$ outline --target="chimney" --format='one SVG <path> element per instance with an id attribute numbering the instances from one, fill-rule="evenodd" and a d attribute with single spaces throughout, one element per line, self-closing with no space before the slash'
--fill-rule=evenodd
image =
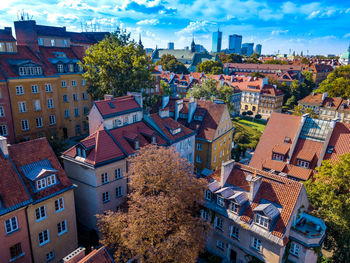
<path id="1" fill-rule="evenodd" d="M 76 263 L 78 262 L 85 257 L 85 249 L 84 247 L 80 247 L 65 257 L 63 259 L 63 263 Z"/>
<path id="2" fill-rule="evenodd" d="M 162 99 L 162 109 L 163 109 L 168 105 L 169 101 L 169 96 L 168 95 L 164 95 Z"/>
<path id="3" fill-rule="evenodd" d="M 104 100 L 112 100 L 113 99 L 113 95 L 107 94 L 104 95 Z"/>
<path id="4" fill-rule="evenodd" d="M 36 21 L 34 20 L 26 20 L 24 21 L 16 21 L 14 22 L 15 30 L 16 35 L 17 45 L 22 45 L 29 46 L 34 52 L 38 52 L 39 51 L 38 38 L 36 28 Z"/>
<path id="5" fill-rule="evenodd" d="M 327 92 L 326 92 L 322 94 L 322 104 L 323 102 L 326 98 L 327 98 L 328 94 Z"/>
<path id="6" fill-rule="evenodd" d="M 249 194 L 248 194 L 250 202 L 251 201 L 253 201 L 255 196 L 258 191 L 262 181 L 262 177 L 261 176 L 257 176 L 255 171 L 253 176 L 248 175 L 246 179 L 250 186 Z"/>
<path id="7" fill-rule="evenodd" d="M 160 118 L 168 118 L 169 116 L 169 108 L 167 107 L 168 108 L 159 109 L 159 114 Z"/>
<path id="8" fill-rule="evenodd" d="M 3 136 L 0 136 L 0 148 L 2 152 L 3 153 L 5 158 L 7 158 L 9 155 L 7 142 L 7 138 Z"/>
<path id="9" fill-rule="evenodd" d="M 175 103 L 175 121 L 177 121 L 179 117 L 179 114 L 181 110 L 183 107 L 183 101 L 182 99 L 180 100 L 176 100 Z"/>
<path id="10" fill-rule="evenodd" d="M 10 33 L 8 34 L 12 35 L 12 28 L 10 27 L 4 27 L 5 32 Z"/>
<path id="11" fill-rule="evenodd" d="M 141 109 L 143 106 L 143 102 L 142 93 L 136 92 L 127 92 L 127 95 L 129 95 L 133 96 L 136 101 L 140 106 Z"/>
<path id="12" fill-rule="evenodd" d="M 225 184 L 233 169 L 235 164 L 234 160 L 231 160 L 224 163 L 222 163 L 221 170 L 220 185 L 222 188 Z"/>
<path id="13" fill-rule="evenodd" d="M 192 120 L 192 119 L 197 107 L 197 101 L 193 99 L 195 98 L 190 98 L 189 107 L 188 118 L 188 122 L 189 124 Z"/>

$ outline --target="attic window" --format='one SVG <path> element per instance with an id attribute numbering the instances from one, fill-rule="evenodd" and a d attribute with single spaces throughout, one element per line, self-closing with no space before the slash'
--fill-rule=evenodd
<path id="1" fill-rule="evenodd" d="M 305 168 L 309 168 L 310 163 L 306 161 L 298 159 L 297 162 L 297 166 Z"/>
<path id="2" fill-rule="evenodd" d="M 236 203 L 232 201 L 231 202 L 229 208 L 231 212 L 232 212 L 236 214 L 238 214 L 239 209 L 239 205 Z"/>
<path id="3" fill-rule="evenodd" d="M 285 137 L 284 139 L 284 143 L 290 143 L 291 142 L 291 138 L 289 137 Z"/>
<path id="4" fill-rule="evenodd" d="M 54 174 L 52 175 L 50 175 L 44 178 L 40 179 L 36 181 L 36 186 L 37 190 L 40 190 L 46 188 L 55 184 L 56 184 L 56 175 Z"/>
<path id="5" fill-rule="evenodd" d="M 64 71 L 64 69 L 63 64 L 58 64 L 57 67 L 58 72 L 63 73 Z"/>
<path id="6" fill-rule="evenodd" d="M 172 135 L 175 135 L 181 132 L 181 127 L 178 128 L 173 130 L 171 130 Z"/>
<path id="7" fill-rule="evenodd" d="M 139 142 L 137 139 L 135 142 L 135 148 L 137 151 L 140 147 L 139 146 Z"/>
<path id="8" fill-rule="evenodd" d="M 77 155 L 80 157 L 86 158 L 86 150 L 85 149 L 81 149 L 79 146 L 77 149 Z"/>
<path id="9" fill-rule="evenodd" d="M 41 67 L 29 66 L 25 66 L 23 67 L 19 67 L 19 74 L 20 76 L 35 75 L 42 75 L 42 69 Z"/>
<path id="10" fill-rule="evenodd" d="M 152 144 L 154 144 L 155 146 L 156 142 L 156 136 L 153 136 L 152 139 Z"/>
<path id="11" fill-rule="evenodd" d="M 334 150 L 334 146 L 328 146 L 327 148 L 327 152 L 328 154 L 332 154 L 333 150 Z"/>
<path id="12" fill-rule="evenodd" d="M 262 216 L 262 215 L 257 213 L 255 216 L 255 223 L 265 228 L 268 228 L 269 224 L 269 220 L 268 217 Z"/>

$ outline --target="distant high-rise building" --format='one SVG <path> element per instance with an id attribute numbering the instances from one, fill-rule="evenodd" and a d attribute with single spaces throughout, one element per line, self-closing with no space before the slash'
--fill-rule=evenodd
<path id="1" fill-rule="evenodd" d="M 212 46 L 212 52 L 217 53 L 219 53 L 221 50 L 222 36 L 222 32 L 219 31 L 219 28 L 218 31 L 214 32 L 213 31 Z"/>
<path id="2" fill-rule="evenodd" d="M 170 50 L 174 50 L 174 42 L 169 42 L 168 45 L 168 49 Z"/>
<path id="3" fill-rule="evenodd" d="M 244 55 L 251 56 L 253 53 L 254 43 L 243 43 L 242 46 L 241 53 Z"/>
<path id="4" fill-rule="evenodd" d="M 262 49 L 262 45 L 261 44 L 257 44 L 255 47 L 254 52 L 258 54 L 260 57 Z"/>
<path id="5" fill-rule="evenodd" d="M 233 51 L 233 53 L 239 54 L 241 53 L 242 37 L 241 35 L 234 34 L 229 36 L 229 41 L 228 46 L 230 51 Z"/>
<path id="6" fill-rule="evenodd" d="M 195 44 L 195 51 L 199 53 L 202 53 L 206 51 L 205 47 L 204 46 L 199 44 Z"/>

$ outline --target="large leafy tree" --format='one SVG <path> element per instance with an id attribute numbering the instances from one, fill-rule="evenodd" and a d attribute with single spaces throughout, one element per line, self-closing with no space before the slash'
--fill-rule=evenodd
<path id="1" fill-rule="evenodd" d="M 130 35 L 124 31 L 117 30 L 98 43 L 89 48 L 81 64 L 85 72 L 83 76 L 87 81 L 89 85 L 88 90 L 93 99 L 102 99 L 104 94 L 111 94 L 118 96 L 126 95 L 127 91 L 141 91 L 142 88 L 150 88 L 154 86 L 152 78 L 152 70 L 153 68 L 151 59 L 144 52 L 140 46 L 130 39 Z"/>
<path id="2" fill-rule="evenodd" d="M 196 71 L 198 72 L 202 72 L 208 74 L 223 74 L 223 66 L 221 62 L 217 61 L 213 61 L 209 60 L 210 61 L 205 61 L 197 65 Z"/>
<path id="3" fill-rule="evenodd" d="M 228 63 L 242 63 L 242 56 L 241 56 L 238 54 L 226 54 L 225 52 L 221 52 L 219 55 L 220 60 L 223 64 Z"/>
<path id="4" fill-rule="evenodd" d="M 159 148 L 153 146 L 143 148 L 135 155 L 129 159 L 130 167 L 128 174 L 130 179 L 129 186 L 130 186 L 127 203 L 128 209 L 125 211 L 99 216 L 99 229 L 102 235 L 102 243 L 114 251 L 114 256 L 117 262 L 125 262 L 130 259 L 136 259 L 140 262 L 174 262 L 196 262 L 198 255 L 204 248 L 209 226 L 199 215 L 199 204 L 204 202 L 204 190 L 207 183 L 201 179 L 197 179 L 192 172 L 192 166 L 185 160 L 180 158 L 173 148 Z"/>
<path id="5" fill-rule="evenodd" d="M 320 83 L 319 87 L 318 92 L 328 92 L 329 96 L 334 97 L 341 97 L 345 99 L 349 99 L 350 97 L 350 65 L 345 65 L 347 66 L 341 66 L 334 69 L 334 71 L 330 73 L 327 77 L 327 79 Z"/>
<path id="6" fill-rule="evenodd" d="M 327 233 L 327 238 L 325 244 L 329 249 L 333 250 L 333 262 L 349 262 L 350 256 L 350 171 L 350 154 L 348 153 L 341 156 L 339 162 L 323 161 L 322 166 L 318 169 L 318 173 L 314 175 L 314 179 L 310 179 L 305 185 L 307 190 L 309 199 L 314 209 L 313 213 L 317 216 L 325 220 L 328 228 Z"/>
<path id="7" fill-rule="evenodd" d="M 284 65 L 288 65 L 288 62 L 283 60 L 284 61 L 280 60 L 268 60 L 263 63 L 264 64 L 275 64 Z"/>
<path id="8" fill-rule="evenodd" d="M 182 74 L 187 74 L 189 73 L 188 70 L 185 65 L 181 62 L 177 60 L 175 56 L 168 54 L 164 54 L 159 61 L 156 62 L 156 65 L 161 65 L 163 70 L 164 70 L 179 74 L 184 73 Z"/>
<path id="9" fill-rule="evenodd" d="M 217 98 L 218 94 L 218 89 L 217 91 L 218 83 L 217 81 L 212 79 L 208 79 L 208 80 L 201 84 L 194 84 L 190 90 L 188 92 L 186 96 L 189 97 L 193 97 L 197 99 L 205 98 L 206 100 L 210 100 L 216 98 Z"/>

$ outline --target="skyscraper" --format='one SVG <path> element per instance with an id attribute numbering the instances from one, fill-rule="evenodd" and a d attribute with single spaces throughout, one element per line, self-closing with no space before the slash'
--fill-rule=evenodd
<path id="1" fill-rule="evenodd" d="M 254 52 L 259 54 L 259 57 L 261 55 L 262 47 L 262 45 L 261 44 L 257 44 L 255 47 Z"/>
<path id="2" fill-rule="evenodd" d="M 222 32 L 219 31 L 219 28 L 217 32 L 213 32 L 212 45 L 212 52 L 215 53 L 219 53 L 221 50 L 222 36 Z"/>
<path id="3" fill-rule="evenodd" d="M 174 42 L 169 42 L 168 45 L 168 49 L 170 50 L 174 50 Z"/>
<path id="4" fill-rule="evenodd" d="M 233 51 L 233 53 L 239 54 L 241 53 L 242 37 L 241 35 L 234 34 L 229 36 L 229 41 L 228 46 L 230 51 Z"/>
<path id="5" fill-rule="evenodd" d="M 254 53 L 253 52 L 254 43 L 243 43 L 242 46 L 242 54 L 245 55 L 250 56 Z"/>

